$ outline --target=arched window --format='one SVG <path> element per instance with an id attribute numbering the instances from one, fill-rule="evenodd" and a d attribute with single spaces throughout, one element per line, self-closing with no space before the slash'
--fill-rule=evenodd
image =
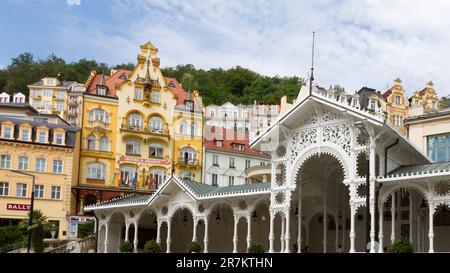
<path id="1" fill-rule="evenodd" d="M 138 177 L 137 167 L 133 165 L 122 165 L 120 169 L 120 180 L 121 184 L 126 185 L 134 185 L 136 182 L 137 184 L 137 175 Z"/>
<path id="2" fill-rule="evenodd" d="M 156 143 L 151 143 L 149 146 L 149 157 L 155 157 L 162 158 L 163 156 L 164 146 L 162 144 Z"/>
<path id="3" fill-rule="evenodd" d="M 89 121 L 100 121 L 105 123 L 109 123 L 109 115 L 105 110 L 101 109 L 94 109 L 89 112 Z"/>
<path id="4" fill-rule="evenodd" d="M 189 147 L 184 147 L 186 148 L 181 149 L 180 158 L 181 163 L 188 164 L 195 164 L 196 159 L 197 155 L 195 150 L 193 148 Z"/>
<path id="5" fill-rule="evenodd" d="M 138 130 L 142 128 L 143 123 L 143 119 L 141 115 L 137 113 L 134 113 L 128 116 L 128 126 L 133 130 Z"/>
<path id="6" fill-rule="evenodd" d="M 129 155 L 140 155 L 141 152 L 140 147 L 140 142 L 135 140 L 127 140 L 126 143 L 126 154 Z"/>
<path id="7" fill-rule="evenodd" d="M 152 132 L 161 133 L 163 132 L 164 123 L 162 119 L 156 115 L 149 120 L 149 127 Z"/>
<path id="8" fill-rule="evenodd" d="M 179 133 L 182 134 L 186 134 L 187 129 L 187 125 L 186 121 L 182 121 L 180 124 L 179 129 Z"/>
<path id="9" fill-rule="evenodd" d="M 108 137 L 104 136 L 100 138 L 100 150 L 103 151 L 109 151 L 109 141 Z"/>
<path id="10" fill-rule="evenodd" d="M 193 179 L 193 174 L 190 172 L 183 172 L 181 173 L 181 177 L 183 180 L 187 180 L 192 181 Z"/>
<path id="11" fill-rule="evenodd" d="M 165 170 L 163 169 L 155 168 L 150 171 L 150 177 L 152 182 L 155 181 L 160 185 L 165 181 Z"/>
<path id="12" fill-rule="evenodd" d="M 87 178 L 90 179 L 105 180 L 105 171 L 106 167 L 105 164 L 101 163 L 90 163 L 89 165 L 88 163 L 87 174 Z"/>
<path id="13" fill-rule="evenodd" d="M 191 135 L 196 136 L 197 136 L 198 130 L 198 124 L 195 122 L 194 121 L 191 125 Z"/>
<path id="14" fill-rule="evenodd" d="M 87 146 L 88 150 L 95 150 L 96 148 L 96 137 L 93 135 L 89 135 L 87 138 Z"/>

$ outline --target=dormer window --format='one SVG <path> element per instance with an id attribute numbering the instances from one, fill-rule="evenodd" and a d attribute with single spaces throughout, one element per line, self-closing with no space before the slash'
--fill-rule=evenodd
<path id="1" fill-rule="evenodd" d="M 107 90 L 106 86 L 104 86 L 98 85 L 97 88 L 97 95 L 104 96 L 106 96 Z"/>
<path id="2" fill-rule="evenodd" d="M 370 100 L 370 109 L 375 110 L 376 104 L 375 105 L 375 100 L 371 99 L 373 100 Z"/>
<path id="3" fill-rule="evenodd" d="M 54 80 L 50 79 L 47 80 L 47 85 L 53 85 L 54 84 Z"/>
<path id="4" fill-rule="evenodd" d="M 401 104 L 401 96 L 397 96 L 399 95 L 395 96 L 395 103 L 399 105 Z"/>
<path id="5" fill-rule="evenodd" d="M 7 139 L 11 139 L 12 137 L 12 132 L 11 128 L 6 127 L 5 129 L 4 127 L 4 138 Z"/>
<path id="6" fill-rule="evenodd" d="M 242 144 L 234 144 L 234 149 L 242 151 L 244 150 L 244 145 Z"/>
<path id="7" fill-rule="evenodd" d="M 195 110 L 194 109 L 194 105 L 193 101 L 189 101 L 187 100 L 185 101 L 186 109 L 186 110 L 191 111 Z"/>
<path id="8" fill-rule="evenodd" d="M 124 73 L 120 75 L 119 78 L 119 79 L 124 80 L 128 79 L 127 78 L 126 74 Z"/>
<path id="9" fill-rule="evenodd" d="M 175 88 L 175 85 L 171 80 L 168 84 L 169 87 L 174 88 Z"/>
<path id="10" fill-rule="evenodd" d="M 58 145 L 62 145 L 63 143 L 63 134 L 59 133 L 57 135 L 56 133 L 55 139 L 55 143 Z"/>
<path id="11" fill-rule="evenodd" d="M 42 143 L 46 143 L 46 136 L 47 136 L 46 132 L 41 132 L 43 131 L 39 132 L 38 138 L 38 142 Z"/>
<path id="12" fill-rule="evenodd" d="M 222 147 L 223 145 L 223 141 L 219 140 L 216 140 L 216 146 L 218 147 Z"/>
<path id="13" fill-rule="evenodd" d="M 22 137 L 21 137 L 23 141 L 28 141 L 29 139 L 29 130 L 27 129 L 22 129 Z"/>
<path id="14" fill-rule="evenodd" d="M 353 98 L 355 99 L 352 99 L 352 105 L 353 107 L 357 107 L 358 103 L 358 99 L 357 98 Z"/>

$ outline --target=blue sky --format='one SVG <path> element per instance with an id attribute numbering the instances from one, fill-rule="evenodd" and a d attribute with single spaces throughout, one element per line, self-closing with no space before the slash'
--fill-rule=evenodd
<path id="1" fill-rule="evenodd" d="M 341 84 L 349 93 L 366 85 L 383 91 L 392 84 L 394 79 L 400 77 L 409 94 L 424 87 L 429 80 L 433 81 L 440 96 L 450 94 L 450 75 L 448 67 L 450 63 L 450 15 L 450 1 L 442 0 L 420 1 L 399 0 L 395 1 L 377 0 L 311 0 L 249 1 L 121 0 L 79 0 L 81 5 L 68 5 L 78 0 L 1 0 L 0 19 L 0 34 L 3 40 L 0 44 L 0 67 L 8 66 L 10 59 L 25 51 L 31 52 L 38 58 L 46 58 L 51 52 L 72 62 L 81 58 L 95 59 L 112 65 L 135 60 L 140 44 L 150 41 L 158 47 L 162 66 L 191 63 L 200 68 L 244 66 L 265 75 L 279 75 L 307 77 L 310 67 L 311 31 L 317 32 L 316 79 L 320 85 Z"/>

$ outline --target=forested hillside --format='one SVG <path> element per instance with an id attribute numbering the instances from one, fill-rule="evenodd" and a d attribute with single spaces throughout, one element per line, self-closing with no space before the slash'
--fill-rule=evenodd
<path id="1" fill-rule="evenodd" d="M 278 104 L 282 95 L 287 95 L 290 101 L 297 95 L 304 80 L 297 77 L 270 77 L 261 75 L 250 70 L 239 66 L 226 70 L 219 68 L 207 70 L 197 69 L 190 64 L 173 67 L 162 68 L 163 75 L 175 78 L 182 83 L 185 89 L 198 90 L 203 99 L 205 105 L 214 104 L 221 104 L 227 101 L 237 104 L 252 104 L 256 99 L 259 103 Z M 108 74 L 111 69 L 133 69 L 134 64 L 130 63 L 112 66 L 92 60 L 82 59 L 76 62 L 68 63 L 63 59 L 52 54 L 46 59 L 38 60 L 30 53 L 24 53 L 12 59 L 10 64 L 5 68 L 0 70 L 0 92 L 4 91 L 11 94 L 19 91 L 28 95 L 27 85 L 38 81 L 45 76 L 59 76 L 61 80 L 71 80 L 84 83 L 93 69 Z"/>

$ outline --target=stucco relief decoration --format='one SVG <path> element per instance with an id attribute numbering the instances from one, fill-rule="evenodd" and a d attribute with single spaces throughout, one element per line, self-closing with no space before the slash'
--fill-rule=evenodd
<path id="1" fill-rule="evenodd" d="M 275 172 L 275 182 L 277 186 L 281 186 L 285 184 L 286 178 L 286 167 L 284 163 L 279 163 L 276 165 Z"/>
<path id="2" fill-rule="evenodd" d="M 333 112 L 325 110 L 323 113 L 322 120 L 324 122 L 329 122 L 342 119 L 342 115 L 336 112 Z"/>
<path id="3" fill-rule="evenodd" d="M 275 196 L 275 203 L 279 205 L 283 204 L 285 200 L 285 194 L 282 192 L 278 192 Z"/>
<path id="4" fill-rule="evenodd" d="M 340 146 L 349 156 L 351 152 L 351 132 L 350 127 L 346 124 L 339 124 L 337 125 L 329 126 L 325 126 L 323 129 L 323 136 L 322 141 L 325 142 L 330 142 Z"/>
<path id="5" fill-rule="evenodd" d="M 168 214 L 168 209 L 166 206 L 162 208 L 161 211 L 162 215 L 164 215 L 164 216 Z"/>
<path id="6" fill-rule="evenodd" d="M 444 181 L 441 181 L 435 184 L 435 188 L 434 193 L 435 191 L 435 196 L 444 196 L 449 194 L 450 192 L 450 184 L 448 182 Z"/>
<path id="7" fill-rule="evenodd" d="M 318 117 L 316 113 L 313 113 L 310 117 L 304 120 L 300 125 L 302 126 L 306 126 L 310 125 L 317 124 L 318 120 Z"/>
<path id="8" fill-rule="evenodd" d="M 290 147 L 291 148 L 290 155 L 290 159 L 291 165 L 299 155 L 304 148 L 306 147 L 317 143 L 317 129 L 313 128 L 315 129 L 306 129 L 300 130 L 293 134 Z"/>
<path id="9" fill-rule="evenodd" d="M 247 202 L 244 200 L 242 199 L 240 200 L 238 205 L 240 210 L 245 210 L 248 206 L 247 207 Z"/>
<path id="10" fill-rule="evenodd" d="M 275 158 L 278 159 L 284 158 L 286 155 L 286 146 L 284 145 L 279 145 L 275 153 Z"/>

